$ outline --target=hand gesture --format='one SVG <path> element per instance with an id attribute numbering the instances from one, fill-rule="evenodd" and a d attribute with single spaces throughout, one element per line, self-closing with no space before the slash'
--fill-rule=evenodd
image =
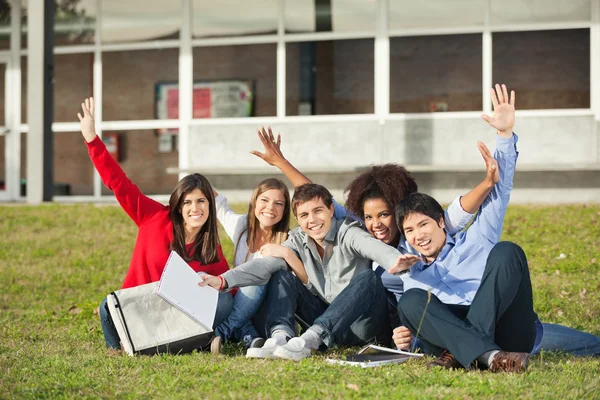
<path id="1" fill-rule="evenodd" d="M 197 284 L 202 287 L 207 286 L 209 286 L 215 289 L 220 290 L 222 281 L 220 280 L 223 278 L 219 278 L 219 277 L 206 274 L 202 274 L 201 276 L 200 274 L 201 281 Z"/>
<path id="2" fill-rule="evenodd" d="M 258 136 L 262 143 L 264 147 L 265 152 L 261 153 L 258 151 L 252 151 L 249 153 L 253 154 L 262 159 L 270 165 L 278 167 L 282 164 L 281 163 L 287 161 L 280 150 L 281 138 L 279 133 L 277 136 L 277 140 L 275 140 L 273 133 L 270 127 L 268 127 L 268 133 L 263 126 L 263 128 L 258 130 Z"/>
<path id="3" fill-rule="evenodd" d="M 490 89 L 494 112 L 493 117 L 483 114 L 481 116 L 485 121 L 497 130 L 499 135 L 508 138 L 512 137 L 512 132 L 515 121 L 515 92 L 511 90 L 510 99 L 509 98 L 506 86 L 503 83 L 501 87 L 497 83 L 494 89 Z"/>
<path id="4" fill-rule="evenodd" d="M 485 144 L 481 142 L 477 142 L 477 146 L 485 162 L 486 166 L 486 180 L 489 181 L 492 186 L 499 182 L 499 171 L 498 164 L 497 160 L 493 157 L 491 153 Z"/>
<path id="5" fill-rule="evenodd" d="M 404 326 L 399 326 L 393 330 L 393 334 L 392 338 L 396 346 L 400 350 L 409 350 L 411 342 L 412 342 L 413 336 L 409 329 Z"/>
<path id="6" fill-rule="evenodd" d="M 275 257 L 285 259 L 287 255 L 288 248 L 284 246 L 277 244 L 273 243 L 269 243 L 264 245 L 260 248 L 260 252 L 263 257 Z"/>
<path id="7" fill-rule="evenodd" d="M 81 105 L 83 113 L 83 117 L 79 112 L 77 115 L 80 121 L 80 128 L 82 132 L 84 138 L 88 143 L 94 140 L 96 136 L 95 128 L 94 113 L 94 101 L 92 97 L 85 99 Z"/>
<path id="8" fill-rule="evenodd" d="M 406 271 L 413 265 L 422 259 L 419 256 L 411 254 L 404 254 L 399 256 L 395 264 L 387 271 L 391 274 L 394 274 Z"/>

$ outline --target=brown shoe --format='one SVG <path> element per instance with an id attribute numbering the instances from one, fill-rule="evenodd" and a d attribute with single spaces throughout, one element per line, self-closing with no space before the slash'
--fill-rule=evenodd
<path id="1" fill-rule="evenodd" d="M 529 357 L 529 353 L 499 351 L 494 357 L 488 369 L 492 372 L 509 372 L 522 373 L 527 369 Z"/>
<path id="2" fill-rule="evenodd" d="M 444 350 L 438 358 L 431 362 L 427 364 L 427 368 L 437 367 L 441 367 L 447 369 L 462 369 L 464 368 L 448 350 Z"/>

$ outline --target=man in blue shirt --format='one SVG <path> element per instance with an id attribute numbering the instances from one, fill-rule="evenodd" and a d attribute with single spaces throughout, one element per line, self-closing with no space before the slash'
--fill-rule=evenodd
<path id="1" fill-rule="evenodd" d="M 426 351 L 440 356 L 429 365 L 453 368 L 480 366 L 494 371 L 522 372 L 526 369 L 530 353 L 536 341 L 536 315 L 533 309 L 531 282 L 525 253 L 516 244 L 505 242 L 498 243 L 502 230 L 504 216 L 509 202 L 517 156 L 516 145 L 518 138 L 512 131 L 514 124 L 514 91 L 509 98 L 505 85 L 497 86 L 492 92 L 495 113 L 494 118 L 483 116 L 498 131 L 496 152 L 493 157 L 482 142 L 478 146 L 495 183 L 471 226 L 453 237 L 446 233 L 442 208 L 436 200 L 422 193 L 413 193 L 400 201 L 396 214 L 397 222 L 410 245 L 422 255 L 422 261 L 412 266 L 407 274 L 403 275 L 405 291 L 398 304 L 398 311 L 403 324 L 424 343 Z"/>

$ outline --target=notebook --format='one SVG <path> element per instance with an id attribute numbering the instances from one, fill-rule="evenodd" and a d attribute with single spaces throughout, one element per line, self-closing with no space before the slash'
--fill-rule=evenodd
<path id="1" fill-rule="evenodd" d="M 402 363 L 414 358 L 418 358 L 424 355 L 400 350 L 392 349 L 374 345 L 368 345 L 363 348 L 355 355 L 346 356 L 345 359 L 327 359 L 328 363 L 344 365 L 359 366 L 364 368 L 373 367 L 389 364 L 395 364 Z"/>
<path id="2" fill-rule="evenodd" d="M 171 304 L 181 310 L 208 330 L 212 331 L 218 300 L 218 291 L 210 286 L 201 287 L 197 285 L 201 278 L 176 252 L 172 251 L 166 264 L 159 283 L 156 290 L 157 294 Z"/>

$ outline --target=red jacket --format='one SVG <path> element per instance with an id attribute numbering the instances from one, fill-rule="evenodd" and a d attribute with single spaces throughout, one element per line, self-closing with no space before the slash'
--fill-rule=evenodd
<path id="1" fill-rule="evenodd" d="M 92 142 L 87 143 L 89 155 L 103 182 L 115 195 L 122 208 L 136 224 L 139 229 L 128 272 L 121 288 L 133 287 L 160 280 L 161 275 L 170 253 L 169 247 L 173 239 L 172 224 L 169 215 L 169 207 L 157 202 L 142 194 L 137 186 L 132 183 L 118 164 L 107 151 L 105 145 L 98 136 Z M 219 245 L 218 250 L 219 261 L 213 264 L 203 265 L 196 260 L 188 263 L 196 272 L 205 272 L 216 277 L 230 269 Z"/>

